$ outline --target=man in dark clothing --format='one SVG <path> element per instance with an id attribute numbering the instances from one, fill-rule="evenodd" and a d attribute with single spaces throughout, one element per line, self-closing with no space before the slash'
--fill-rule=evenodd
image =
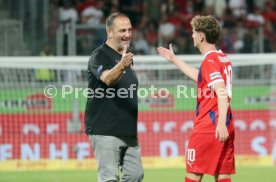
<path id="1" fill-rule="evenodd" d="M 89 60 L 88 70 L 89 90 L 85 114 L 85 118 L 86 132 L 89 136 L 98 164 L 98 181 L 103 182 L 120 181 L 119 176 L 119 169 L 121 166 L 122 174 L 121 181 L 140 182 L 143 178 L 143 170 L 140 153 L 140 149 L 137 136 L 137 121 L 138 109 L 137 92 L 138 82 L 136 74 L 132 68 L 133 62 L 133 53 L 126 53 L 131 40 L 132 32 L 131 22 L 127 16 L 121 13 L 114 13 L 109 16 L 106 22 L 107 40 L 105 44 L 93 51 Z"/>

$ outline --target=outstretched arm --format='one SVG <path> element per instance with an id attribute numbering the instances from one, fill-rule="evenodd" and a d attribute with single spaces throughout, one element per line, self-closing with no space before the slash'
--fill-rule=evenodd
<path id="1" fill-rule="evenodd" d="M 172 44 L 170 44 L 169 47 L 169 49 L 163 47 L 159 47 L 157 50 L 160 56 L 164 57 L 166 59 L 170 62 L 174 64 L 185 74 L 190 78 L 195 81 L 197 82 L 197 79 L 199 71 L 197 68 L 190 66 L 176 57 L 174 53 L 172 48 Z"/>

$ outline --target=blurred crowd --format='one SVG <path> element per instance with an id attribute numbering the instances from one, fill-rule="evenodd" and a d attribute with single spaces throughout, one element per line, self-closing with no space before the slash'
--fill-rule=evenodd
<path id="1" fill-rule="evenodd" d="M 276 52 L 276 0 L 52 0 L 52 5 L 58 8 L 58 16 L 59 22 L 74 22 L 78 24 L 98 26 L 105 24 L 106 17 L 111 13 L 119 11 L 124 13 L 129 16 L 132 21 L 134 30 L 131 48 L 134 53 L 143 55 L 156 54 L 156 47 L 160 45 L 166 46 L 170 43 L 173 43 L 176 54 L 193 54 L 198 52 L 193 46 L 191 35 L 190 19 L 197 14 L 205 15 L 210 13 L 221 21 L 222 34 L 218 45 L 225 53 L 239 53 Z M 93 49 L 94 44 L 89 41 L 93 39 L 82 39 L 77 45 L 77 55 L 88 55 Z M 99 40 L 104 41 L 105 31 L 100 36 L 104 36 Z"/>

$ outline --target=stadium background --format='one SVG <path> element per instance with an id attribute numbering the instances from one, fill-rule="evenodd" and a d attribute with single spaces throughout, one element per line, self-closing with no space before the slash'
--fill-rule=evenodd
<path id="1" fill-rule="evenodd" d="M 195 14 L 212 14 L 221 20 L 222 35 L 218 45 L 222 50 L 229 54 L 233 62 L 234 70 L 233 76 L 234 82 L 232 105 L 234 113 L 236 132 L 236 153 L 238 169 L 250 166 L 256 167 L 258 171 L 265 169 L 264 173 L 275 170 L 276 158 L 276 90 L 275 86 L 276 70 L 276 33 L 276 3 L 272 0 L 223 0 L 219 1 L 207 0 L 143 0 L 105 0 L 101 1 L 91 0 L 86 1 L 32 0 L 16 0 L 10 1 L 0 0 L 0 57 L 0 124 L 0 181 L 12 181 L 11 178 L 5 177 L 4 173 L 9 171 L 16 176 L 18 171 L 32 171 L 25 177 L 28 182 L 31 175 L 38 174 L 34 181 L 39 178 L 39 171 L 46 171 L 50 176 L 50 171 L 70 170 L 77 171 L 95 170 L 96 164 L 87 136 L 84 134 L 83 115 L 86 99 L 81 90 L 63 96 L 62 91 L 66 85 L 74 88 L 85 89 L 87 85 L 86 70 L 88 57 L 92 50 L 105 41 L 104 19 L 109 13 L 119 10 L 129 15 L 133 22 L 134 35 L 130 50 L 135 53 L 135 68 L 140 79 L 139 118 L 138 132 L 141 143 L 144 167 L 149 171 L 158 168 L 170 170 L 181 168 L 183 172 L 180 177 L 184 177 L 185 146 L 191 130 L 195 106 L 194 90 L 195 84 L 165 61 L 156 55 L 156 47 L 160 45 L 167 46 L 171 41 L 174 45 L 174 50 L 191 64 L 198 66 L 202 58 L 193 46 L 189 21 Z M 51 98 L 47 97 L 44 92 L 48 85 L 55 86 L 57 94 Z M 159 89 L 152 95 L 143 95 L 152 85 Z M 186 86 L 186 95 L 178 96 L 178 86 Z M 169 97 L 162 98 L 163 90 L 169 90 Z M 153 179 L 161 182 L 160 170 Z M 273 181 L 276 177 L 272 175 L 268 181 Z"/>

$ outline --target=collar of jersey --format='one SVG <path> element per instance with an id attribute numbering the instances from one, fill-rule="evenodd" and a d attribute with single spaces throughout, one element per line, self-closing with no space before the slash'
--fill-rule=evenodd
<path id="1" fill-rule="evenodd" d="M 219 53 L 223 52 L 221 50 L 218 50 L 214 51 L 208 51 L 208 52 L 204 54 L 204 58 L 208 57 L 206 56 L 213 52 Z"/>

